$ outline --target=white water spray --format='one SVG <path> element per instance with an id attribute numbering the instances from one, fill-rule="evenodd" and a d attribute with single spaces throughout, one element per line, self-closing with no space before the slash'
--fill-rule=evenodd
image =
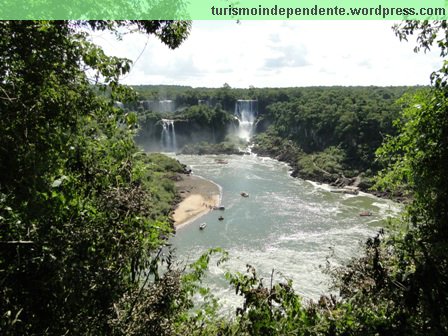
<path id="1" fill-rule="evenodd" d="M 164 113 L 171 113 L 175 112 L 176 109 L 175 102 L 171 100 L 143 100 L 145 101 L 140 101 L 140 105 L 146 110 L 150 110 L 155 112 Z"/>
<path id="2" fill-rule="evenodd" d="M 159 103 L 159 112 L 166 113 L 173 113 L 175 110 L 175 105 L 174 101 L 170 100 L 161 100 L 157 103 Z"/>
<path id="3" fill-rule="evenodd" d="M 254 122 L 257 114 L 257 100 L 237 100 L 235 107 L 235 117 L 239 120 L 239 125 L 237 133 L 237 136 L 247 141 L 249 141 L 252 135 Z"/>
<path id="4" fill-rule="evenodd" d="M 161 145 L 162 151 L 171 152 L 176 152 L 177 150 L 177 143 L 174 124 L 174 120 L 166 119 L 162 119 L 162 127 L 163 127 L 161 135 Z"/>

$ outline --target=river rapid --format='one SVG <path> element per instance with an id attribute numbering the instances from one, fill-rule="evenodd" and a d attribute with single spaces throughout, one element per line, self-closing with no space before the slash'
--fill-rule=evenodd
<path id="1" fill-rule="evenodd" d="M 171 241 L 180 260 L 190 262 L 196 259 L 209 248 L 220 247 L 229 252 L 230 260 L 219 267 L 211 263 L 206 283 L 217 296 L 225 307 L 235 307 L 239 302 L 233 291 L 223 278 L 226 270 L 244 272 L 248 263 L 254 266 L 261 276 L 265 278 L 265 285 L 269 284 L 272 270 L 275 270 L 274 281 L 279 281 L 285 278 L 293 279 L 294 289 L 306 299 L 317 299 L 322 293 L 327 293 L 330 284 L 328 276 L 322 272 L 328 259 L 332 265 L 340 264 L 361 253 L 363 242 L 369 237 L 375 235 L 381 227 L 385 226 L 388 218 L 397 216 L 401 209 L 398 204 L 363 193 L 355 196 L 332 193 L 330 187 L 299 179 L 290 177 L 288 166 L 275 160 L 254 155 L 235 156 L 213 155 L 206 156 L 186 155 L 176 155 L 176 159 L 190 167 L 194 174 L 208 179 L 221 186 L 221 205 L 225 206 L 225 211 L 213 211 L 197 220 L 179 228 Z M 359 215 L 361 211 L 370 211 L 373 215 L 364 217 Z M 206 230 L 199 230 L 200 223 L 207 223 Z M 240 196 L 241 191 L 250 194 L 247 198 Z M 225 160 L 226 164 L 216 162 L 217 159 Z M 218 216 L 223 216 L 225 220 L 219 221 Z"/>

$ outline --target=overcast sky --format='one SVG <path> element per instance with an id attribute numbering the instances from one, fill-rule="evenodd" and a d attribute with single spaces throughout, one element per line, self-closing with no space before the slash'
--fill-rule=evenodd
<path id="1" fill-rule="evenodd" d="M 349 85 L 428 85 L 430 72 L 441 67 L 442 61 L 437 52 L 415 54 L 413 50 L 415 42 L 400 42 L 391 29 L 393 22 L 389 21 L 244 21 L 238 24 L 234 21 L 194 21 L 190 36 L 177 50 L 171 50 L 153 37 L 136 34 L 127 35 L 121 42 L 104 33 L 96 36 L 95 41 L 103 47 L 107 54 L 128 58 L 134 61 L 132 71 L 122 81 L 127 84 L 170 84 L 187 85 L 195 87 L 220 87 L 226 82 L 232 87 L 246 88 L 252 85 L 256 87 L 272 87 Z"/>

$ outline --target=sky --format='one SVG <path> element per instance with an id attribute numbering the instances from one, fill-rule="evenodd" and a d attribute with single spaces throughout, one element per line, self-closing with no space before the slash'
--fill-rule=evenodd
<path id="1" fill-rule="evenodd" d="M 414 54 L 415 40 L 407 42 L 398 40 L 391 28 L 393 22 L 389 21 L 243 21 L 239 23 L 235 21 L 194 21 L 190 35 L 184 43 L 176 50 L 171 50 L 154 37 L 141 34 L 128 34 L 119 42 L 112 36 L 103 32 L 94 37 L 95 43 L 101 45 L 107 54 L 127 58 L 134 62 L 131 72 L 122 79 L 123 84 L 164 84 L 185 85 L 195 87 L 222 87 L 224 83 L 236 88 L 261 87 L 281 87 L 326 86 L 339 85 L 343 86 L 370 85 L 386 86 L 405 85 L 430 85 L 430 72 L 440 68 L 443 62 L 436 49 L 428 53 Z"/>

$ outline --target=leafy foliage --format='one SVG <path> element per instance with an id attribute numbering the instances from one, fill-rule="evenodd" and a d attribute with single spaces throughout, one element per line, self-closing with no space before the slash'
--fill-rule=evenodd
<path id="1" fill-rule="evenodd" d="M 219 249 L 211 250 L 187 268 L 177 265 L 170 253 L 164 255 L 164 238 L 173 231 L 168 217 L 175 195 L 172 176 L 183 169 L 182 165 L 159 154 L 147 155 L 139 151 L 132 138 L 137 116 L 114 107 L 114 100 L 123 101 L 133 93 L 118 85 L 119 76 L 130 69 L 127 60 L 107 57 L 78 28 L 109 29 L 126 26 L 132 22 L 62 22 L 1 22 L 0 55 L 0 109 L 3 122 L 0 126 L 0 311 L 0 329 L 6 335 L 112 334 L 111 335 L 442 335 L 448 333 L 448 285 L 447 235 L 448 187 L 445 176 L 448 159 L 448 130 L 446 72 L 444 68 L 433 75 L 434 87 L 403 98 L 404 111 L 393 127 L 391 120 L 396 112 L 371 103 L 377 99 L 391 100 L 402 93 L 378 89 L 359 92 L 360 101 L 343 90 L 297 89 L 234 91 L 226 84 L 216 94 L 217 99 L 228 106 L 241 93 L 252 99 L 259 91 L 268 93 L 259 102 L 264 121 L 273 125 L 256 139 L 261 150 L 274 150 L 308 169 L 324 170 L 331 174 L 343 169 L 348 160 L 359 159 L 361 167 L 372 158 L 371 151 L 380 142 L 379 131 L 398 132 L 377 151 L 379 159 L 390 168 L 383 172 L 379 185 L 407 188 L 414 197 L 403 220 L 407 228 L 389 235 L 382 232 L 367 241 L 364 256 L 335 271 L 335 288 L 340 291 L 340 298 L 323 296 L 317 303 L 303 303 L 289 282 L 274 282 L 273 273 L 267 286 L 250 265 L 246 273 L 226 274 L 227 279 L 244 301 L 232 319 L 219 316 L 217 299 L 200 284 L 213 254 L 221 253 L 220 263 L 228 257 Z M 189 24 L 163 22 L 135 22 L 139 30 L 155 34 L 174 47 L 183 40 Z M 408 22 L 396 31 L 404 37 L 420 29 L 419 48 L 428 48 L 437 38 L 436 31 L 447 32 L 446 22 Z M 222 112 L 196 106 L 186 111 L 208 124 L 216 116 L 218 124 L 227 117 Z M 91 67 L 97 75 L 90 81 L 83 68 Z M 446 55 L 447 43 L 443 38 L 438 41 L 442 54 Z M 306 97 L 320 97 L 305 107 Z M 192 298 L 198 294 L 203 298 L 199 306 Z M 338 121 L 329 112 L 337 111 Z"/>
<path id="2" fill-rule="evenodd" d="M 383 334 L 408 335 L 442 335 L 448 332 L 447 308 L 448 304 L 448 260 L 447 256 L 448 238 L 446 229 L 448 196 L 447 192 L 448 188 L 445 176 L 448 159 L 447 89 L 445 85 L 446 77 L 444 68 L 432 75 L 434 87 L 407 96 L 400 101 L 404 108 L 401 118 L 396 121 L 399 135 L 389 138 L 377 152 L 378 157 L 389 167 L 382 172 L 378 185 L 389 188 L 406 188 L 413 198 L 403 218 L 406 228 L 387 237 L 378 237 L 368 241 L 364 258 L 355 260 L 342 271 L 339 284 L 343 297 L 353 304 L 353 311 L 357 321 L 367 317 L 365 324 L 366 332 Z M 406 37 L 415 31 L 418 35 L 417 52 L 420 48 L 427 49 L 439 38 L 437 43 L 441 50 L 442 55 L 446 55 L 446 22 L 406 22 L 395 28 L 400 37 Z"/>
<path id="3" fill-rule="evenodd" d="M 185 145 L 181 151 L 181 154 L 199 155 L 216 154 L 243 154 L 239 148 L 235 143 L 226 141 L 227 142 L 223 142 L 215 144 L 210 144 L 206 142 L 202 142 L 197 144 L 191 145 Z"/>
<path id="4" fill-rule="evenodd" d="M 329 147 L 338 147 L 344 151 L 345 163 L 354 169 L 363 170 L 371 168 L 374 157 L 374 153 L 381 143 L 383 134 L 392 134 L 396 133 L 391 122 L 398 117 L 398 108 L 393 103 L 407 88 L 356 88 L 343 88 L 333 87 L 331 88 L 304 88 L 298 91 L 302 94 L 293 97 L 288 101 L 268 105 L 266 113 L 262 117 L 261 122 L 267 125 L 280 137 L 291 140 L 307 153 L 320 152 Z"/>
<path id="5" fill-rule="evenodd" d="M 322 152 L 314 154 L 305 155 L 299 158 L 298 165 L 300 168 L 302 177 L 308 176 L 313 177 L 317 175 L 328 175 L 330 179 L 334 179 L 339 176 L 340 172 L 344 171 L 343 163 L 345 158 L 345 152 L 339 148 L 331 146 L 327 148 Z"/>
<path id="6" fill-rule="evenodd" d="M 168 217 L 176 192 L 166 170 L 180 171 L 181 166 L 153 156 L 149 157 L 139 152 L 132 138 L 135 119 L 113 106 L 113 101 L 132 96 L 131 92 L 118 85 L 119 76 L 129 70 L 129 61 L 106 56 L 99 48 L 89 42 L 80 27 L 90 26 L 94 29 L 110 29 L 131 24 L 127 22 L 3 21 L 0 25 L 1 32 L 0 45 L 0 107 L 2 122 L 0 129 L 0 280 L 1 284 L 0 323 L 3 334 L 108 334 L 113 332 L 114 304 L 125 300 L 140 288 L 140 282 L 154 257 L 154 252 L 172 230 Z M 159 36 L 174 47 L 184 38 L 173 35 L 175 22 L 136 23 L 139 29 Z M 95 74 L 95 89 L 83 70 L 89 66 Z M 96 90 L 107 89 L 108 95 L 98 96 Z"/>
<path id="7" fill-rule="evenodd" d="M 203 104 L 191 106 L 174 113 L 161 113 L 150 111 L 142 111 L 138 112 L 139 122 L 139 128 L 135 139 L 138 144 L 144 148 L 151 151 L 165 149 L 158 145 L 161 143 L 163 128 L 163 119 L 173 120 L 175 129 L 177 142 L 180 150 L 183 146 L 194 145 L 203 142 L 214 144 L 224 141 L 229 130 L 236 127 L 237 124 L 233 115 L 223 110 L 219 104 L 213 108 Z M 191 154 L 191 149 L 185 149 Z M 232 153 L 232 148 L 229 147 L 230 152 Z"/>
<path id="8" fill-rule="evenodd" d="M 412 92 L 414 88 L 400 87 L 320 87 L 298 88 L 262 88 L 236 89 L 226 85 L 217 89 L 174 86 L 139 86 L 135 88 L 142 99 L 173 99 L 178 109 L 178 113 L 163 116 L 180 121 L 176 123 L 176 134 L 182 135 L 187 131 L 194 134 L 209 133 L 219 134 L 214 138 L 210 136 L 197 139 L 190 135 L 187 142 L 196 142 L 205 141 L 213 143 L 221 141 L 232 126 L 235 105 L 238 99 L 257 99 L 258 113 L 255 128 L 256 134 L 261 135 L 254 138 L 255 152 L 283 157 L 292 165 L 306 168 L 301 172 L 304 177 L 322 180 L 331 180 L 313 167 L 313 156 L 329 157 L 325 153 L 318 154 L 330 148 L 338 148 L 340 153 L 337 174 L 352 177 L 366 171 L 370 177 L 381 167 L 375 160 L 375 152 L 382 142 L 385 136 L 397 134 L 393 121 L 398 118 L 400 106 L 394 103 L 406 91 Z M 146 120 L 141 122 L 141 132 L 138 137 L 139 144 L 149 140 L 156 142 L 161 133 L 161 128 L 155 128 L 157 121 L 151 113 L 140 110 L 139 115 Z M 301 156 L 292 157 L 295 151 L 288 153 L 284 149 L 274 145 L 276 137 L 291 141 L 300 150 Z M 274 137 L 271 142 L 274 147 L 269 148 L 269 141 L 263 140 L 266 136 Z M 301 166 L 296 163 L 302 159 L 307 160 Z M 192 122 L 183 124 L 181 120 L 188 120 Z"/>

